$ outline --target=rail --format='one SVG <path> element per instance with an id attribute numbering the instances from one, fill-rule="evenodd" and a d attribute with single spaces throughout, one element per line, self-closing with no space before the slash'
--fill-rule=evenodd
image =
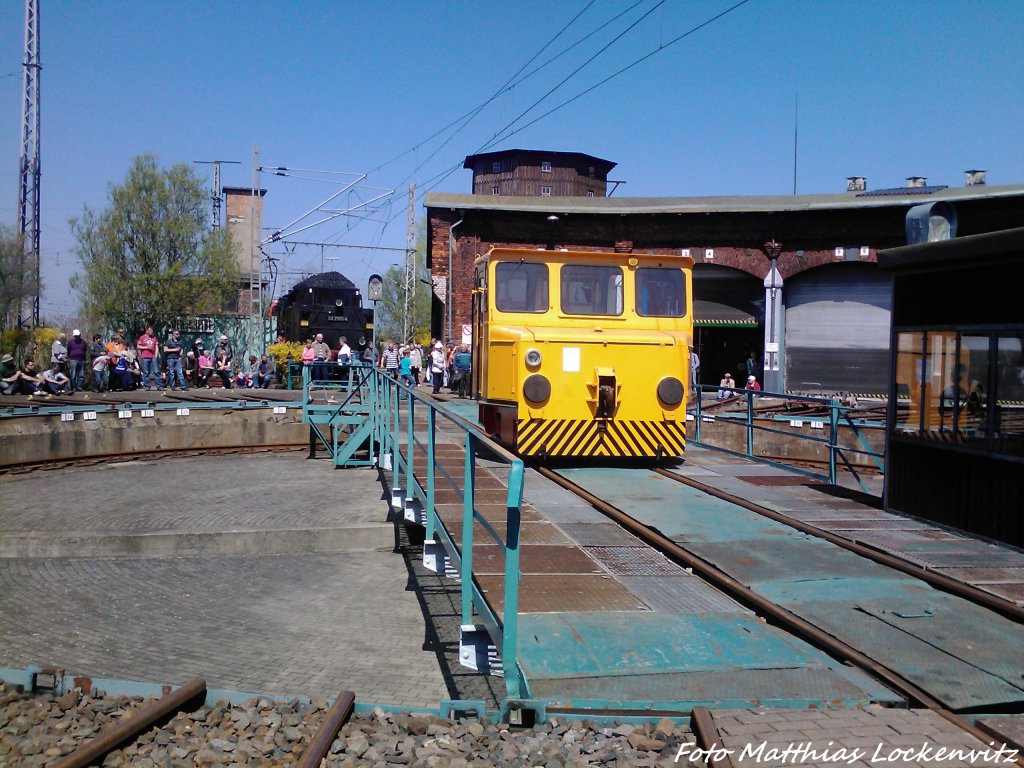
<path id="1" fill-rule="evenodd" d="M 863 491 L 870 493 L 855 465 L 850 460 L 851 456 L 866 456 L 882 474 L 885 469 L 885 453 L 874 449 L 865 438 L 861 428 L 884 427 L 884 418 L 880 422 L 874 410 L 854 405 L 845 405 L 838 399 L 701 385 L 687 414 L 695 422 L 690 442 L 696 445 L 750 458 L 779 466 L 836 485 L 840 464 L 851 475 Z M 823 448 L 827 453 L 827 473 L 818 472 L 799 466 L 800 458 L 791 456 L 789 461 L 779 461 L 756 451 L 755 438 L 757 434 L 773 434 L 810 443 Z M 745 450 L 740 451 L 702 440 L 702 424 L 713 422 L 744 430 Z M 853 445 L 841 442 L 842 430 L 851 434 L 857 444 Z M 704 403 L 704 393 L 714 393 L 713 408 Z M 758 411 L 757 402 L 767 400 L 774 402 Z M 805 423 L 812 429 L 809 433 L 801 431 Z M 780 421 L 786 422 L 787 430 L 777 426 Z"/>
<path id="2" fill-rule="evenodd" d="M 421 519 L 427 541 L 439 540 L 460 578 L 461 623 L 465 629 L 479 617 L 501 657 L 508 699 L 521 699 L 529 689 L 517 662 L 520 536 L 524 462 L 490 439 L 479 427 L 436 406 L 435 402 L 369 364 L 351 365 L 351 385 L 341 381 L 314 381 L 303 371 L 304 409 L 324 408 L 317 397 L 320 392 L 335 410 L 335 423 L 359 400 L 373 429 L 368 439 L 371 454 L 379 450 L 378 467 L 392 472 L 392 506 Z M 500 611 L 489 604 L 473 578 L 474 553 L 492 542 L 500 547 L 504 559 L 502 605 Z M 483 491 L 478 480 L 482 461 L 509 467 L 502 520 L 489 519 L 481 511 Z M 445 525 L 439 510 L 439 496 L 461 504 L 458 540 Z M 320 442 L 330 450 L 329 436 L 318 432 Z M 461 453 L 461 467 L 455 463 Z"/>

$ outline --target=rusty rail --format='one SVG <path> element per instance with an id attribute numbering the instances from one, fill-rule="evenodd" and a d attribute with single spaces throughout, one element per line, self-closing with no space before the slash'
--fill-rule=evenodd
<path id="1" fill-rule="evenodd" d="M 698 706 L 693 708 L 691 715 L 691 727 L 702 749 L 708 753 L 707 765 L 711 768 L 735 768 L 729 754 L 725 751 L 723 742 L 709 710 L 703 706 Z"/>
<path id="2" fill-rule="evenodd" d="M 317 768 L 336 738 L 339 731 L 351 715 L 354 707 L 355 699 L 354 693 L 346 690 L 341 692 L 326 714 L 320 726 L 296 763 L 296 768 Z"/>
<path id="3" fill-rule="evenodd" d="M 173 691 L 134 712 L 132 716 L 112 724 L 103 730 L 99 735 L 77 747 L 74 751 L 54 762 L 50 768 L 83 768 L 97 761 L 120 745 L 135 738 L 157 721 L 184 707 L 191 701 L 206 694 L 206 681 L 197 678 L 187 682 Z"/>

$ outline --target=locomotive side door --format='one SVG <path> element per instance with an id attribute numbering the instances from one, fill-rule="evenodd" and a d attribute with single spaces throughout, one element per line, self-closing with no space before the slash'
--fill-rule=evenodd
<path id="1" fill-rule="evenodd" d="M 474 285 L 472 293 L 472 308 L 471 312 L 473 330 L 471 352 L 471 376 L 472 396 L 479 400 L 483 389 L 483 383 L 486 379 L 485 371 L 486 359 L 484 352 L 488 341 L 487 326 L 488 305 L 487 286 L 487 273 L 489 262 L 483 261 L 476 264 L 474 270 Z"/>

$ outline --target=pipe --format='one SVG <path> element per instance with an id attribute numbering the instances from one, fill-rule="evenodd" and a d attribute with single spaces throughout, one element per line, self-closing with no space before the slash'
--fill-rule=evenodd
<path id="1" fill-rule="evenodd" d="M 162 718 L 185 707 L 188 702 L 200 697 L 205 697 L 206 689 L 206 681 L 197 678 L 187 682 L 165 696 L 142 707 L 130 717 L 116 722 L 101 731 L 98 736 L 82 744 L 72 752 L 52 764 L 51 768 L 83 768 L 98 761 L 108 753 L 127 741 L 131 740 Z"/>
<path id="2" fill-rule="evenodd" d="M 316 768 L 327 754 L 339 731 L 350 716 L 354 708 L 355 696 L 353 692 L 345 690 L 341 692 L 326 714 L 319 728 L 296 763 L 296 768 Z"/>
<path id="3" fill-rule="evenodd" d="M 455 244 L 454 235 L 454 229 L 463 223 L 464 218 L 461 218 L 449 228 L 449 235 L 448 264 L 446 294 L 447 296 L 446 306 L 447 322 L 447 337 L 442 341 L 446 342 L 453 338 L 453 314 L 454 308 L 452 307 L 453 295 L 453 277 L 452 273 L 453 265 L 453 256 Z"/>

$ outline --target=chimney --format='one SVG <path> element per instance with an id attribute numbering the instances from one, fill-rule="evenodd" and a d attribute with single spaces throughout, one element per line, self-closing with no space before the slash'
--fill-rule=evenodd
<path id="1" fill-rule="evenodd" d="M 965 171 L 965 186 L 977 186 L 986 184 L 986 171 L 983 169 L 970 169 Z"/>
<path id="2" fill-rule="evenodd" d="M 866 177 L 852 176 L 846 179 L 847 183 L 846 190 L 849 192 L 862 192 L 866 191 Z"/>
<path id="3" fill-rule="evenodd" d="M 918 188 L 925 187 L 927 183 L 926 177 L 915 176 L 911 176 L 906 178 L 906 186 L 909 188 Z"/>

